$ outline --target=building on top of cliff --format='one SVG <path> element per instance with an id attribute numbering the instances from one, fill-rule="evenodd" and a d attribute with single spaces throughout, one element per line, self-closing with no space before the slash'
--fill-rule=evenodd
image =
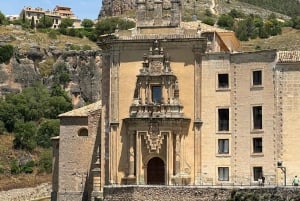
<path id="1" fill-rule="evenodd" d="M 203 25 L 190 28 L 181 22 L 181 3 L 176 0 L 170 2 L 158 0 L 153 1 L 137 0 L 137 25 L 135 29 L 122 31 L 100 37 L 98 42 L 102 57 L 101 102 L 61 115 L 60 136 L 54 142 L 53 200 L 99 200 L 102 195 L 107 200 L 117 199 L 118 195 L 113 196 L 114 190 L 103 191 L 107 186 L 134 185 L 136 189 L 141 185 L 183 185 L 187 189 L 190 185 L 231 187 L 244 186 L 260 186 L 261 177 L 265 177 L 265 186 L 281 186 L 299 174 L 300 158 L 298 151 L 300 125 L 297 121 L 300 117 L 300 62 L 299 51 L 289 52 L 278 52 L 274 50 L 266 50 L 251 52 L 242 52 L 238 41 L 232 32 L 206 29 Z M 195 200 L 199 198 L 180 197 L 185 200 Z M 150 200 L 152 195 L 148 193 L 145 199 Z"/>
<path id="2" fill-rule="evenodd" d="M 21 19 L 24 17 L 29 20 L 34 20 L 35 25 L 37 25 L 44 15 L 52 18 L 53 20 L 53 24 L 52 28 L 56 29 L 57 28 L 58 28 L 60 24 L 62 19 L 67 18 L 69 18 L 73 20 L 74 21 L 73 24 L 74 27 L 80 27 L 80 24 L 81 20 L 77 18 L 71 10 L 71 8 L 63 6 L 57 6 L 52 10 L 47 9 L 47 10 L 44 9 L 39 7 L 35 8 L 28 6 L 29 7 L 24 7 L 20 13 L 19 18 Z"/>

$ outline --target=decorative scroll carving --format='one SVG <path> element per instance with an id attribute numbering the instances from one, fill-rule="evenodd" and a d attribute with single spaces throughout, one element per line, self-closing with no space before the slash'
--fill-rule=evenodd
<path id="1" fill-rule="evenodd" d="M 159 151 L 163 142 L 164 136 L 165 135 L 162 135 L 159 129 L 159 123 L 157 122 L 150 122 L 149 127 L 149 129 L 146 135 L 145 134 L 145 139 L 147 147 L 149 151 L 149 153 L 151 152 L 155 152 L 159 153 Z"/>

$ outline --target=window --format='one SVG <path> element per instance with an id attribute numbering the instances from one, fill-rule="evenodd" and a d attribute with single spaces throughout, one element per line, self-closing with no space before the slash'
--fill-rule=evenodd
<path id="1" fill-rule="evenodd" d="M 162 95 L 161 86 L 152 86 L 152 102 L 155 103 L 161 103 Z"/>
<path id="2" fill-rule="evenodd" d="M 218 88 L 225 89 L 229 88 L 229 78 L 228 74 L 218 74 Z"/>
<path id="3" fill-rule="evenodd" d="M 262 138 L 253 138 L 253 153 L 262 153 Z"/>
<path id="4" fill-rule="evenodd" d="M 88 136 L 88 129 L 86 128 L 81 128 L 80 130 L 79 128 L 78 135 L 79 136 Z"/>
<path id="5" fill-rule="evenodd" d="M 262 178 L 263 174 L 263 170 L 262 167 L 253 167 L 253 177 L 254 181 L 258 181 L 258 179 Z"/>
<path id="6" fill-rule="evenodd" d="M 229 152 L 229 139 L 218 139 L 218 154 L 228 154 Z"/>
<path id="7" fill-rule="evenodd" d="M 254 70 L 256 71 L 252 71 L 252 84 L 253 86 L 262 85 L 262 71 L 260 70 Z"/>
<path id="8" fill-rule="evenodd" d="M 227 108 L 221 108 L 223 109 L 218 109 L 218 131 L 229 131 L 229 109 Z"/>
<path id="9" fill-rule="evenodd" d="M 227 167 L 218 167 L 218 180 L 221 181 L 229 181 L 229 168 Z"/>
<path id="10" fill-rule="evenodd" d="M 253 117 L 252 115 L 253 121 L 253 129 L 262 129 L 262 106 L 254 106 L 252 109 L 253 115 L 252 113 Z"/>

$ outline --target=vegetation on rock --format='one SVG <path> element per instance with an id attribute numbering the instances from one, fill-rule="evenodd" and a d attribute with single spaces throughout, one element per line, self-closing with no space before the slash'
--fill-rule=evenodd
<path id="1" fill-rule="evenodd" d="M 3 63 L 9 61 L 12 56 L 13 56 L 14 52 L 14 47 L 12 45 L 8 44 L 9 45 L 0 46 L 0 63 Z"/>
<path id="2" fill-rule="evenodd" d="M 59 128 L 59 124 L 56 120 L 59 114 L 71 110 L 72 106 L 70 99 L 59 85 L 55 85 L 49 90 L 44 86 L 38 83 L 30 87 L 26 88 L 20 94 L 9 94 L 6 99 L 0 101 L 0 120 L 2 121 L 7 132 L 15 132 L 14 148 L 19 149 L 24 149 L 32 152 L 36 147 L 38 145 L 42 147 L 49 148 L 51 144 L 50 138 L 59 134 L 58 132 Z"/>
<path id="3" fill-rule="evenodd" d="M 245 2 L 251 4 L 267 9 L 272 10 L 272 11 L 282 13 L 292 17 L 296 16 L 300 16 L 300 1 L 296 0 L 290 0 L 286 1 L 280 0 L 240 0 L 238 1 Z"/>

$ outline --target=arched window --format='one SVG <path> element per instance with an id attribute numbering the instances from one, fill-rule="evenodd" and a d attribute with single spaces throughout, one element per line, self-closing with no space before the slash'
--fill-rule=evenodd
<path id="1" fill-rule="evenodd" d="M 78 132 L 78 136 L 88 136 L 88 129 L 86 128 L 80 128 Z"/>

